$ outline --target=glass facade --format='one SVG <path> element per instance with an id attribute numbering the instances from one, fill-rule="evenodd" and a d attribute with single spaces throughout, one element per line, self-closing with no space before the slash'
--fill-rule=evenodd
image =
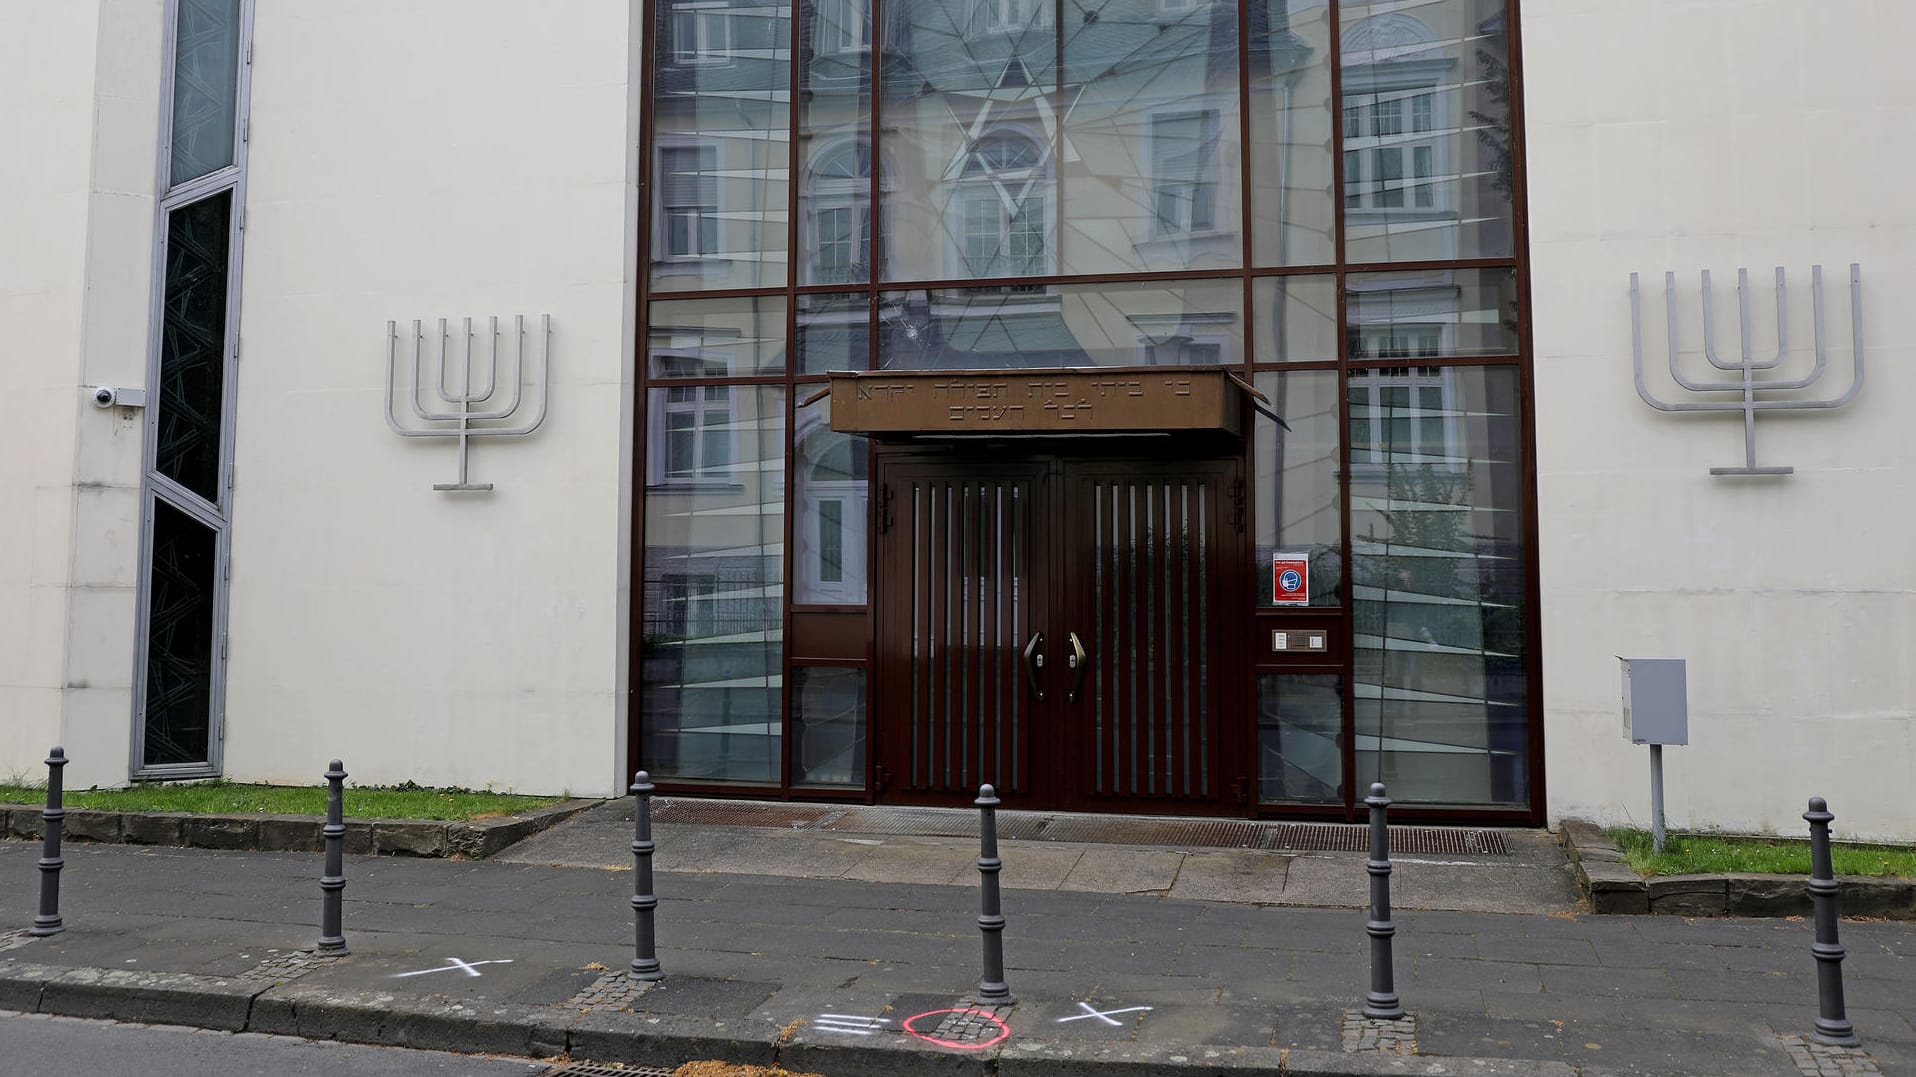
<path id="1" fill-rule="evenodd" d="M 644 527 L 639 762 L 665 782 L 886 793 L 879 760 L 877 608 L 887 600 L 874 540 L 894 516 L 874 482 L 886 446 L 832 430 L 824 378 L 834 370 L 986 370 L 1169 366 L 1227 368 L 1254 390 L 1234 452 L 1246 477 L 1240 507 L 1250 595 L 1205 615 L 1252 642 L 1224 667 L 1226 766 L 1270 810 L 1360 811 L 1363 783 L 1383 779 L 1407 805 L 1533 812 L 1539 727 L 1533 639 L 1525 267 L 1510 18 L 1507 0 L 826 0 L 792 7 L 759 0 L 660 0 L 648 30 L 648 196 L 643 211 Z M 1288 602 L 1274 588 L 1279 560 L 1305 563 L 1309 598 Z M 1317 633 L 1322 650 L 1284 654 L 1264 645 L 1290 627 Z"/>

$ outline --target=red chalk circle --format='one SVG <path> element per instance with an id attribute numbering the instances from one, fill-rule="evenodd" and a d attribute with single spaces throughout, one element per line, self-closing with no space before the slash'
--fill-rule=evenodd
<path id="1" fill-rule="evenodd" d="M 939 1046 L 959 1050 L 981 1050 L 997 1044 L 1008 1038 L 1011 1032 L 1007 1024 L 992 1013 L 976 1009 L 955 1008 L 929 1011 L 905 1019 L 901 1026 L 904 1031 L 914 1037 Z M 988 1041 L 976 1043 L 957 1042 L 938 1038 L 917 1030 L 914 1026 L 915 1022 L 931 1017 L 941 1017 L 947 1014 L 967 1014 L 981 1017 L 999 1028 L 998 1034 Z"/>

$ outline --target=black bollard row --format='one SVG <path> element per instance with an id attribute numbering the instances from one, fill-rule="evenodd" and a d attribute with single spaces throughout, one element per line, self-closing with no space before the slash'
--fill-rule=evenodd
<path id="1" fill-rule="evenodd" d="M 656 951 L 655 917 L 658 900 L 654 892 L 652 859 L 656 846 L 652 832 L 651 806 L 655 788 L 645 770 L 637 771 L 630 791 L 636 799 L 635 838 L 631 846 L 635 862 L 634 892 L 630 902 L 635 914 L 635 956 L 630 965 L 630 978 L 643 981 L 659 981 L 665 978 Z"/>
<path id="2" fill-rule="evenodd" d="M 58 934 L 65 929 L 58 909 L 61 871 L 64 863 L 61 853 L 61 840 L 65 813 L 63 805 L 63 769 L 67 762 L 63 747 L 54 746 L 45 762 L 49 770 L 45 806 L 42 813 L 43 829 L 43 851 L 38 863 L 41 874 L 39 909 L 30 931 L 30 935 L 43 937 Z"/>
<path id="3" fill-rule="evenodd" d="M 1391 920 L 1389 882 L 1392 869 L 1389 860 L 1387 810 L 1390 804 L 1384 783 L 1374 783 L 1365 802 L 1370 808 L 1370 856 L 1367 869 L 1371 877 L 1371 904 L 1366 929 L 1370 939 L 1370 989 L 1362 1012 L 1366 1017 L 1392 1020 L 1403 1017 L 1405 1012 L 1394 989 L 1394 971 L 1392 955 L 1392 941 L 1396 928 Z"/>
<path id="4" fill-rule="evenodd" d="M 975 805 L 980 809 L 980 855 L 977 863 L 981 878 L 981 914 L 977 920 L 982 936 L 984 973 L 976 992 L 979 1002 L 1009 1005 L 1015 1001 L 1005 981 L 1002 935 L 1006 921 L 1002 913 L 999 874 L 1003 866 L 998 854 L 995 813 L 1000 803 L 991 784 L 981 785 Z"/>
<path id="5" fill-rule="evenodd" d="M 1812 871 L 1808 884 L 1814 911 L 1815 933 L 1812 951 L 1817 963 L 1819 1013 L 1811 1039 L 1817 1043 L 1834 1046 L 1860 1046 L 1860 1041 L 1846 1015 L 1841 965 L 1846 953 L 1838 938 L 1838 885 L 1834 877 L 1830 843 L 1830 825 L 1834 818 L 1823 798 L 1813 797 L 1808 802 L 1809 810 L 1802 816 L 1810 825 L 1811 837 Z"/>
<path id="6" fill-rule="evenodd" d="M 347 775 L 340 760 L 332 760 L 329 769 L 324 776 L 328 783 L 327 817 L 323 828 L 324 864 L 320 885 L 322 890 L 322 915 L 321 936 L 316 945 L 316 954 L 328 956 L 344 955 L 348 952 L 343 933 L 343 891 L 346 884 L 343 872 L 343 847 L 345 832 L 343 821 L 343 782 Z"/>

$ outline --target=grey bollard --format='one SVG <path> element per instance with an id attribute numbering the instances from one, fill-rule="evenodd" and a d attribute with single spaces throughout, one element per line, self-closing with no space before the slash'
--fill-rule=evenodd
<path id="1" fill-rule="evenodd" d="M 42 813 L 43 827 L 43 851 L 38 863 L 41 874 L 39 910 L 33 921 L 29 934 L 42 937 L 56 935 L 65 929 L 58 909 L 61 871 L 64 863 L 61 853 L 61 841 L 65 811 L 63 805 L 63 769 L 67 762 L 63 747 L 54 746 L 45 762 L 49 770 L 45 806 Z"/>
<path id="2" fill-rule="evenodd" d="M 329 769 L 324 776 L 328 782 L 327 815 L 323 828 L 324 864 L 320 884 L 322 891 L 322 913 L 321 936 L 316 945 L 316 954 L 326 956 L 345 955 L 348 950 L 343 934 L 343 891 L 346 884 L 343 872 L 343 847 L 345 832 L 343 821 L 343 782 L 347 775 L 340 760 L 332 760 Z"/>
<path id="3" fill-rule="evenodd" d="M 980 1002 L 1009 1005 L 1015 1001 L 1005 981 L 1002 935 L 1006 921 L 1002 913 L 999 874 L 1003 866 L 998 854 L 995 812 L 1000 803 L 991 784 L 981 785 L 975 804 L 980 810 L 980 855 L 977 863 L 981 878 L 981 914 L 977 921 L 982 934 L 984 974 L 975 993 Z"/>
<path id="4" fill-rule="evenodd" d="M 1810 824 L 1811 838 L 1812 872 L 1808 885 L 1814 909 L 1815 933 L 1812 951 L 1817 961 L 1819 1012 L 1811 1039 L 1818 1043 L 1835 1046 L 1860 1046 L 1860 1041 L 1846 1015 L 1841 965 L 1846 953 L 1838 938 L 1838 885 L 1834 877 L 1829 832 L 1834 817 L 1823 798 L 1811 797 L 1803 817 Z"/>
<path id="5" fill-rule="evenodd" d="M 652 859 L 656 846 L 652 833 L 651 802 L 655 788 L 645 770 L 637 771 L 630 791 L 636 799 L 635 838 L 631 846 L 635 862 L 634 892 L 630 902 L 635 914 L 635 956 L 630 965 L 630 976 L 636 980 L 656 982 L 665 979 L 656 952 L 655 917 L 658 900 L 654 892 Z"/>
<path id="6" fill-rule="evenodd" d="M 1394 989 L 1392 941 L 1396 929 L 1391 920 L 1389 889 L 1389 879 L 1392 869 L 1389 860 L 1389 840 L 1386 815 L 1390 804 L 1384 783 L 1374 783 L 1365 801 L 1370 811 L 1370 858 L 1366 867 L 1371 877 L 1371 904 L 1366 930 L 1370 938 L 1370 989 L 1362 1011 L 1366 1017 L 1394 1020 L 1403 1017 L 1405 1012 Z"/>

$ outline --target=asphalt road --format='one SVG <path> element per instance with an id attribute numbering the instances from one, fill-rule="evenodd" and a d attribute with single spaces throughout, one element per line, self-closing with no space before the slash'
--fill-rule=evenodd
<path id="1" fill-rule="evenodd" d="M 530 1077 L 551 1071 L 552 1064 L 290 1038 L 21 1014 L 0 1010 L 0 1071 L 8 1077 L 66 1077 L 79 1073 L 109 1077 L 207 1077 L 302 1077 L 454 1075 L 463 1077 Z"/>

